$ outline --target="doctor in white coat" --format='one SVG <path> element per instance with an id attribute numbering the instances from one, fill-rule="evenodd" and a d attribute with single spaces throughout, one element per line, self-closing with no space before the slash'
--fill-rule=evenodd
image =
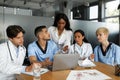
<path id="1" fill-rule="evenodd" d="M 33 64 L 29 66 L 22 66 L 26 53 L 26 50 L 24 46 L 23 45 L 24 40 L 23 38 L 24 30 L 22 29 L 23 28 L 17 25 L 11 25 L 6 29 L 7 35 L 9 40 L 7 42 L 0 44 L 0 80 L 16 80 L 16 76 L 14 75 L 19 74 L 23 71 L 32 71 L 32 68 L 34 64 Z"/>
<path id="2" fill-rule="evenodd" d="M 58 45 L 59 49 L 63 51 L 63 52 L 67 52 L 71 44 L 72 37 L 73 33 L 71 28 L 70 27 L 70 23 L 67 16 L 63 13 L 58 13 L 55 17 L 54 23 L 53 26 L 49 27 L 48 30 L 50 34 L 51 39 Z"/>
<path id="3" fill-rule="evenodd" d="M 85 33 L 81 30 L 79 29 L 75 31 L 74 34 L 74 42 L 72 43 L 74 43 L 70 48 L 68 53 L 77 54 L 75 53 L 79 54 L 80 58 L 80 60 L 83 60 L 88 59 L 93 60 L 94 58 L 94 56 L 91 44 L 89 43 L 88 42 L 88 41 L 85 37 Z"/>

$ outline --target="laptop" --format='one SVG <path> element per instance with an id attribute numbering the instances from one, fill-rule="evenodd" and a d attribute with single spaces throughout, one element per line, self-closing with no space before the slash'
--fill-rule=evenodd
<path id="1" fill-rule="evenodd" d="M 50 68 L 50 65 L 49 68 L 47 68 L 53 71 L 60 70 L 73 69 L 78 65 L 79 54 L 56 54 L 55 56 L 54 54 L 54 59 L 53 64 Z"/>

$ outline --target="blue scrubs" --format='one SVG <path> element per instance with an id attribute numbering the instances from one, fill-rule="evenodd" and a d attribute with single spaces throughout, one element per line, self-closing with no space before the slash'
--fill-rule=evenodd
<path id="1" fill-rule="evenodd" d="M 117 45 L 113 43 L 112 43 L 108 49 L 108 51 L 107 51 L 105 56 L 103 55 L 100 45 L 95 47 L 94 51 L 95 57 L 95 59 L 93 59 L 97 62 L 100 62 L 111 65 L 120 64 L 120 47 Z"/>
<path id="2" fill-rule="evenodd" d="M 44 54 L 37 44 L 35 40 L 33 43 L 29 44 L 28 49 L 28 56 L 30 57 L 31 56 L 35 56 L 36 57 L 38 61 L 43 61 L 47 58 L 49 57 L 51 62 L 52 60 L 53 62 L 53 56 L 57 53 L 58 49 L 56 44 L 51 40 L 50 39 L 47 43 L 47 46 L 46 51 Z"/>

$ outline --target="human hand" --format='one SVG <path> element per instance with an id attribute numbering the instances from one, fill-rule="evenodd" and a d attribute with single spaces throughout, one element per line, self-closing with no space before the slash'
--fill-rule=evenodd
<path id="1" fill-rule="evenodd" d="M 87 57 L 83 56 L 78 59 L 80 60 L 85 60 L 86 58 Z"/>
<path id="2" fill-rule="evenodd" d="M 52 65 L 52 63 L 49 58 L 46 58 L 45 61 L 46 66 Z"/>
<path id="3" fill-rule="evenodd" d="M 66 45 L 65 47 L 64 45 L 63 51 L 65 51 L 65 53 L 68 49 L 68 45 Z"/>
<path id="4" fill-rule="evenodd" d="M 25 69 L 26 72 L 31 72 L 35 66 L 41 67 L 41 64 L 38 62 L 34 62 L 36 63 L 32 63 L 29 67 L 28 65 Z"/>
<path id="5" fill-rule="evenodd" d="M 91 54 L 90 56 L 90 60 L 93 60 L 94 58 L 94 54 Z"/>

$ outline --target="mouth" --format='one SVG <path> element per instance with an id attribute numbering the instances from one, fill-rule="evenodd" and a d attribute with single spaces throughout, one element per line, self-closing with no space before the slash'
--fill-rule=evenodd
<path id="1" fill-rule="evenodd" d="M 23 42 L 18 43 L 21 44 L 23 44 Z"/>

